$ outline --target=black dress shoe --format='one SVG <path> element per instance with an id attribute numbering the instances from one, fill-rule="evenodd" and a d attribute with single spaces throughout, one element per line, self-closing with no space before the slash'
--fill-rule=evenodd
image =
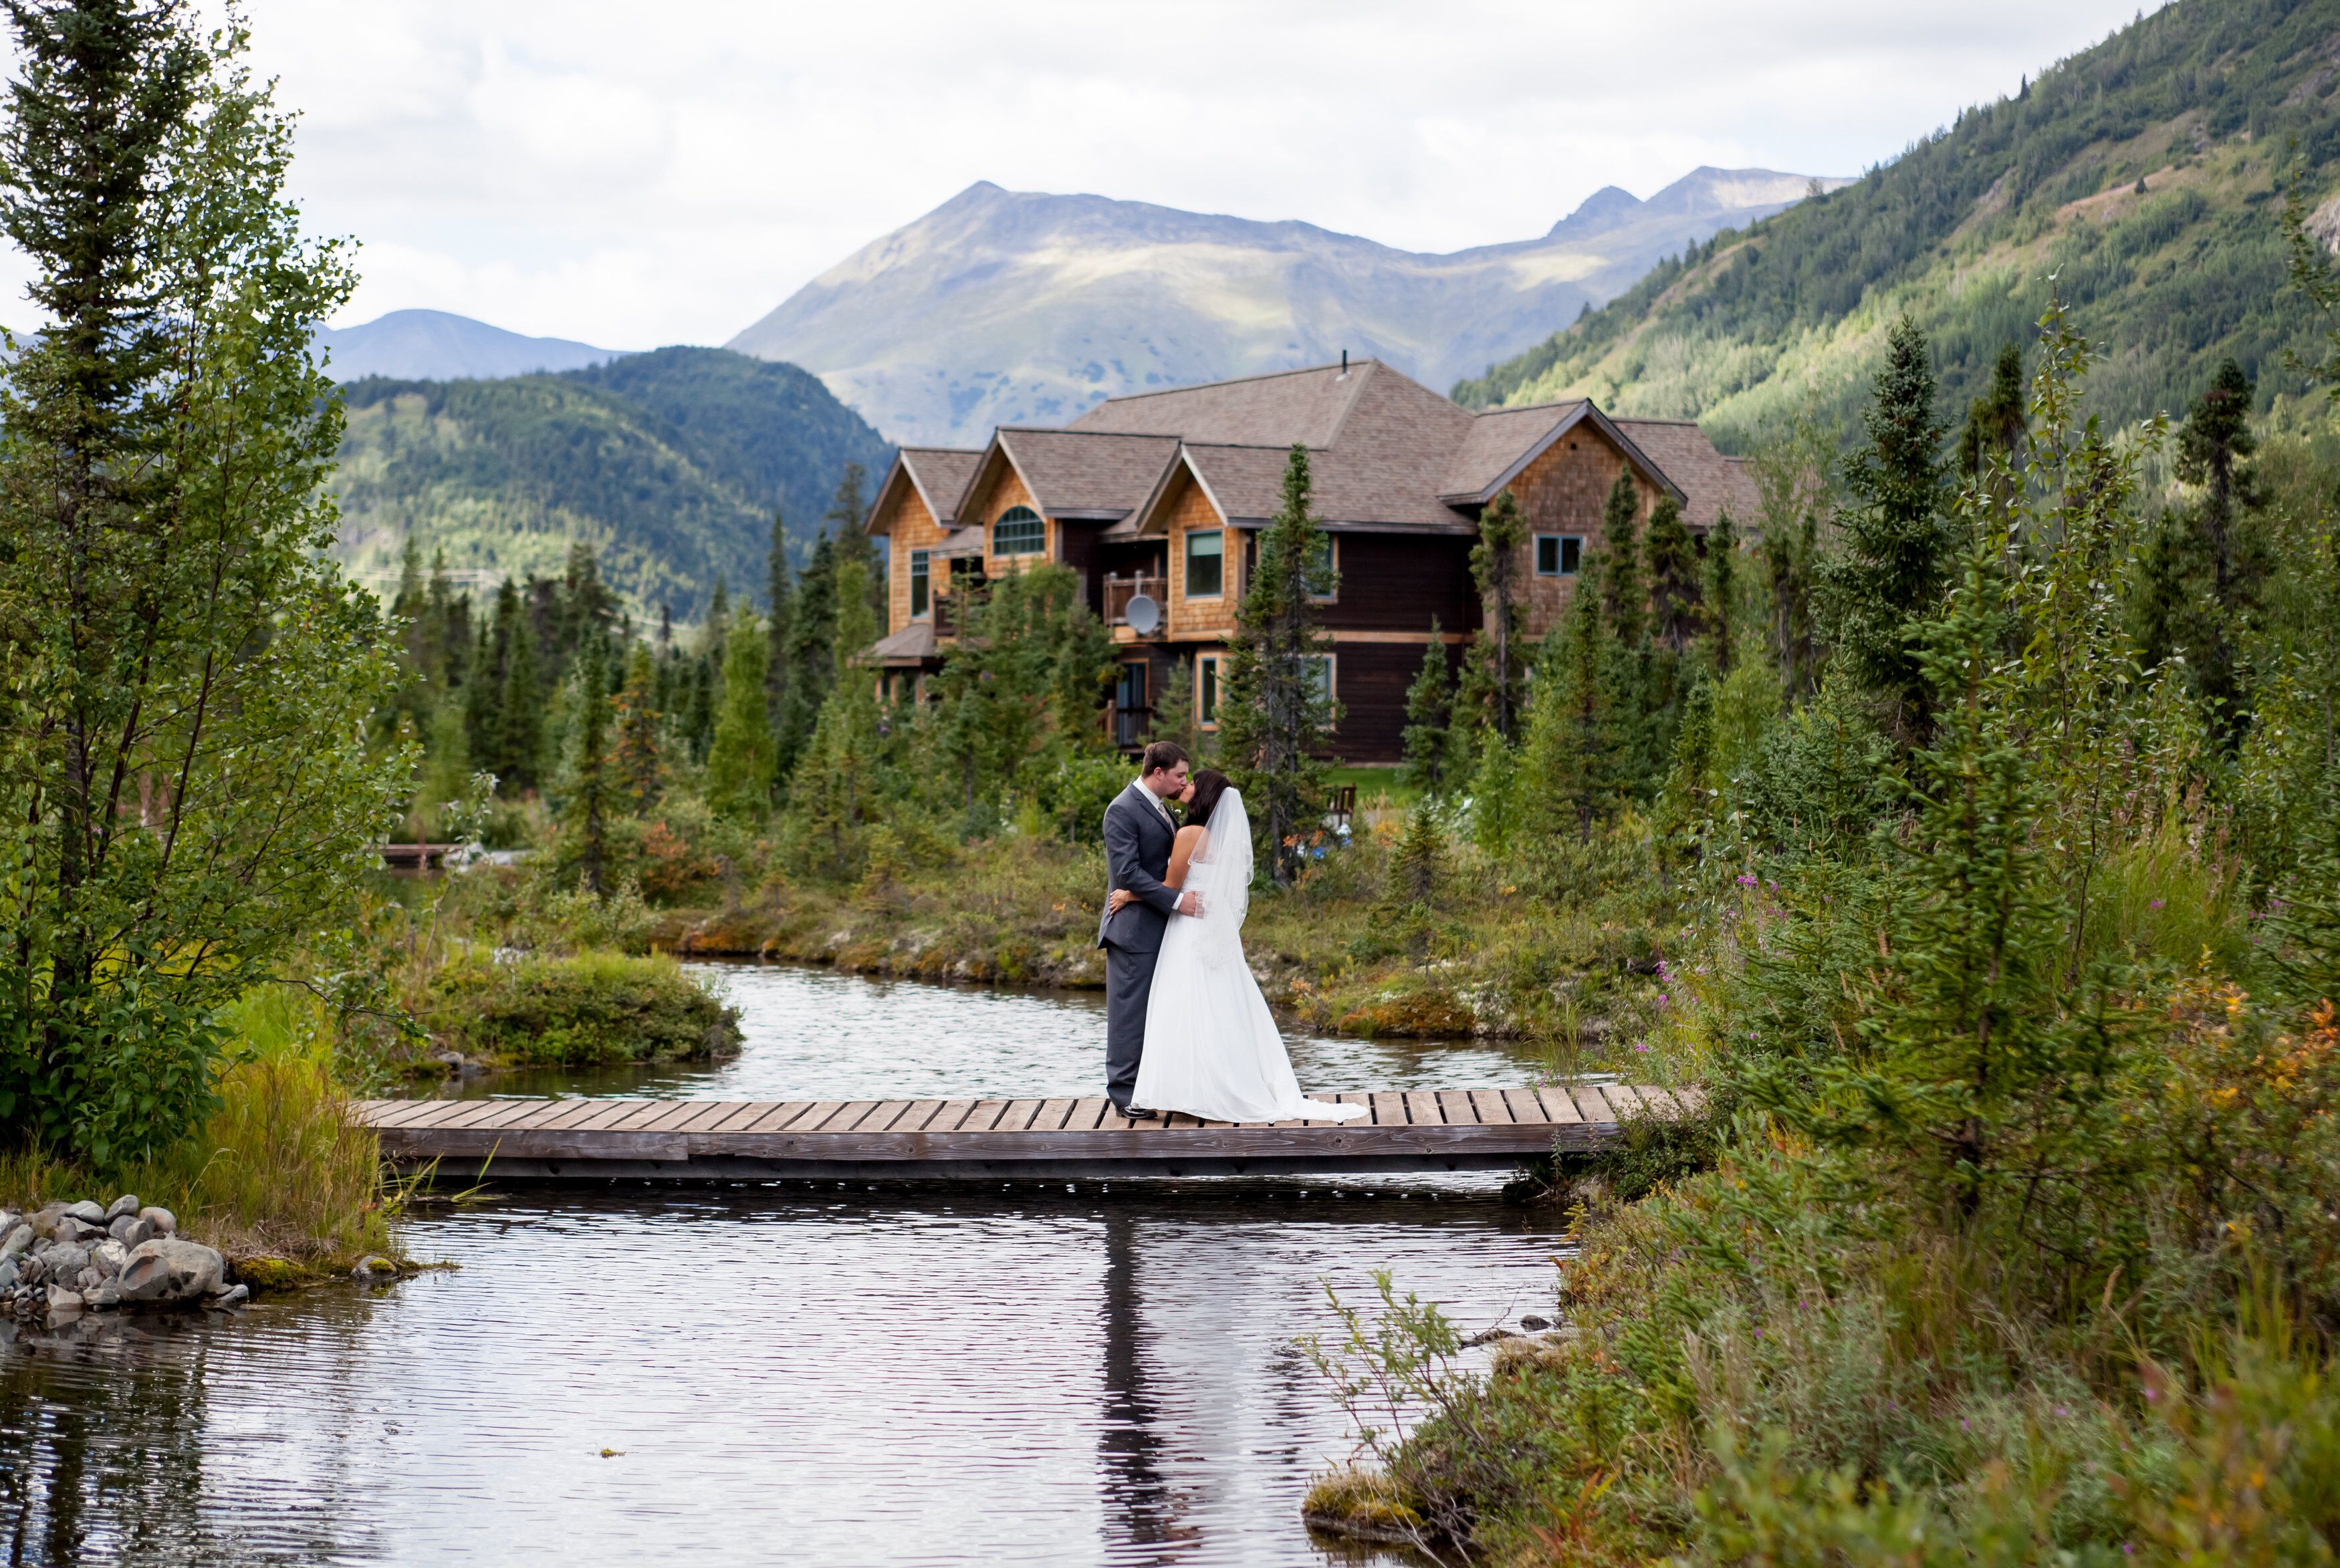
<path id="1" fill-rule="evenodd" d="M 1154 1109 L 1134 1108 L 1125 1108 L 1121 1113 L 1127 1119 L 1134 1120 L 1163 1119 L 1163 1113 Z"/>

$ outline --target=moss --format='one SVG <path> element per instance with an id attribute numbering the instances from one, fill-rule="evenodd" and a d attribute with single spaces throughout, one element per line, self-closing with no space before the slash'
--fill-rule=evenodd
<path id="1" fill-rule="evenodd" d="M 289 1258 L 270 1255 L 256 1255 L 230 1260 L 230 1275 L 237 1282 L 246 1285 L 256 1294 L 290 1288 L 321 1277 L 321 1271 L 315 1268 L 304 1268 Z"/>
<path id="2" fill-rule="evenodd" d="M 469 1055 L 511 1066 L 605 1065 L 714 1059 L 736 1050 L 741 1040 L 736 1011 L 722 1004 L 669 957 L 593 952 L 560 959 L 531 958 L 510 964 L 464 961 L 440 971 L 431 981 L 423 1022 L 435 1040 Z"/>
<path id="3" fill-rule="evenodd" d="M 1383 1473 L 1353 1465 L 1340 1466 L 1315 1480 L 1301 1504 L 1304 1522 L 1313 1528 L 1354 1539 L 1393 1543 L 1421 1543 L 1428 1531 L 1424 1518 L 1401 1496 L 1395 1484 Z"/>

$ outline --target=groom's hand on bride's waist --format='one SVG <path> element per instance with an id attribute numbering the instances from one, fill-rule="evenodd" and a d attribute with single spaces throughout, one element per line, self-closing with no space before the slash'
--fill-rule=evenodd
<path id="1" fill-rule="evenodd" d="M 1199 917 L 1203 912 L 1203 904 L 1199 892 L 1189 892 L 1183 894 L 1175 906 L 1177 912 L 1192 917 Z"/>

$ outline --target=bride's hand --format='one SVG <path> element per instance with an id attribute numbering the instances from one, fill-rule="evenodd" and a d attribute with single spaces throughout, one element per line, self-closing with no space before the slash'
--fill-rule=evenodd
<path id="1" fill-rule="evenodd" d="M 1107 912 L 1109 915 L 1117 913 L 1129 903 L 1135 901 L 1135 895 L 1126 889 L 1115 889 L 1109 895 Z"/>

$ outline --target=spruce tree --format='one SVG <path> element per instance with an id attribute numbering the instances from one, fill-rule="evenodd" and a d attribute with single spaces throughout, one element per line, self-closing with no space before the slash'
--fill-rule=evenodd
<path id="1" fill-rule="evenodd" d="M 1602 540 L 1591 577 L 1598 583 L 1602 619 L 1620 646 L 1637 653 L 1646 633 L 1649 595 L 1641 573 L 1638 531 L 1639 490 L 1629 467 L 1621 468 L 1604 502 Z M 1580 579 L 1579 592 L 1589 585 Z"/>
<path id="2" fill-rule="evenodd" d="M 724 814 L 741 820 L 759 820 L 768 809 L 774 779 L 775 750 L 767 710 L 765 683 L 768 642 L 758 632 L 752 613 L 741 610 L 729 626 L 721 676 L 719 708 L 708 760 L 708 796 L 710 806 Z"/>
<path id="3" fill-rule="evenodd" d="M 824 515 L 828 533 L 835 539 L 839 559 L 852 559 L 862 567 L 869 606 L 881 628 L 887 620 L 886 577 L 875 541 L 866 530 L 868 506 L 864 497 L 866 472 L 858 463 L 848 462 L 828 510 Z"/>
<path id="4" fill-rule="evenodd" d="M 1958 470 L 1969 486 L 1980 481 L 1993 459 L 2012 457 L 2020 446 L 2027 424 L 2027 399 L 2020 347 L 2011 341 L 2004 344 L 1996 362 L 1992 385 L 1988 393 L 1972 400 L 1961 436 L 1958 461 Z"/>
<path id="5" fill-rule="evenodd" d="M 837 544 L 825 531 L 817 540 L 792 594 L 789 624 L 784 644 L 788 670 L 782 711 L 776 727 L 776 742 L 782 779 L 791 779 L 831 686 L 835 671 Z"/>
<path id="6" fill-rule="evenodd" d="M 1313 482 L 1308 449 L 1295 441 L 1287 457 L 1278 512 L 1258 537 L 1257 557 L 1239 608 L 1220 711 L 1220 740 L 1230 774 L 1242 792 L 1276 883 L 1288 886 L 1295 879 L 1302 853 L 1301 839 L 1323 794 L 1324 754 L 1339 714 L 1321 674 L 1330 646 L 1317 630 L 1314 597 L 1331 588 L 1321 578 L 1321 528 L 1313 512 Z"/>
<path id="7" fill-rule="evenodd" d="M 792 598 L 792 575 L 787 556 L 783 516 L 777 508 L 773 517 L 768 554 L 767 596 L 768 611 L 766 688 L 768 713 L 777 736 L 783 723 L 787 703 L 789 672 L 788 654 Z"/>
<path id="8" fill-rule="evenodd" d="M 2179 479 L 2205 489 L 2194 518 L 2211 566 L 2211 596 L 2228 631 L 2244 606 L 2235 539 L 2237 512 L 2258 505 L 2258 489 L 2248 462 L 2257 445 L 2247 425 L 2256 389 L 2235 360 L 2223 360 L 2210 386 L 2192 407 L 2178 434 L 2176 468 Z"/>
<path id="9" fill-rule="evenodd" d="M 567 810 L 574 829 L 580 881 L 585 889 L 597 897 L 604 895 L 609 848 L 607 828 L 614 800 L 608 757 L 610 703 L 606 644 L 598 636 L 589 640 L 580 653 L 575 687 L 577 710 L 570 769 L 571 787 Z"/>
<path id="10" fill-rule="evenodd" d="M 1592 584 L 1581 581 L 1560 621 L 1547 635 L 1526 741 L 1523 770 L 1532 803 L 1532 815 L 1549 830 L 1573 831 L 1580 839 L 1589 839 L 1593 826 L 1611 814 L 1631 781 L 1636 758 L 1638 714 L 1630 656 L 1603 621 L 1602 598 Z"/>
<path id="11" fill-rule="evenodd" d="M 532 791 L 540 784 L 543 750 L 543 692 L 538 671 L 535 639 L 527 616 L 514 615 L 502 666 L 502 685 L 498 704 L 501 730 L 495 740 L 496 756 L 516 789 Z"/>
<path id="12" fill-rule="evenodd" d="M 1903 316 L 1889 332 L 1887 362 L 1875 378 L 1872 401 L 1863 416 L 1869 444 L 1851 457 L 1843 472 L 1849 502 L 1839 515 L 1845 543 L 1841 555 L 1825 564 L 1819 575 L 1820 603 L 1835 652 L 1858 688 L 1890 703 L 1904 739 L 1919 742 L 1929 733 L 1929 690 L 1915 640 L 1918 624 L 1935 614 L 1945 594 L 1949 543 L 1941 447 L 1945 429 L 1936 412 L 1936 384 L 1926 339 L 1912 319 Z"/>
<path id="13" fill-rule="evenodd" d="M 1506 489 L 1484 508 L 1479 519 L 1479 537 L 1471 553 L 1472 571 L 1482 602 L 1483 625 L 1472 656 L 1473 671 L 1462 705 L 1471 708 L 1495 735 L 1509 743 L 1517 734 L 1525 663 L 1519 622 L 1518 587 L 1519 557 L 1526 537 L 1526 522 L 1511 490 Z"/>
<path id="14" fill-rule="evenodd" d="M 848 554 L 836 563 L 837 613 L 829 656 L 839 675 L 829 688 L 788 788 L 792 832 L 819 870 L 834 879 L 848 879 L 857 869 L 863 826 L 880 816 L 887 783 L 879 712 L 870 672 L 851 667 L 850 659 L 877 638 L 877 620 L 868 602 L 865 569 L 859 557 Z"/>
<path id="15" fill-rule="evenodd" d="M 1644 541 L 1654 640 L 1661 649 L 1678 656 L 1687 648 L 1702 623 L 1702 588 L 1698 554 L 1675 498 L 1666 494 L 1655 503 Z"/>
<path id="16" fill-rule="evenodd" d="M 1427 794 L 1443 791 L 1448 777 L 1452 750 L 1449 731 L 1453 704 L 1448 656 L 1438 620 L 1433 616 L 1423 664 L 1407 694 L 1406 722 L 1403 735 L 1404 764 L 1400 775 L 1408 784 Z"/>
<path id="17" fill-rule="evenodd" d="M 1700 621 L 1709 643 L 1711 670 L 1718 679 L 1728 675 L 1736 663 L 1735 624 L 1739 589 L 1739 545 L 1736 527 L 1728 510 L 1723 509 L 1708 537 Z"/>
<path id="18" fill-rule="evenodd" d="M 1195 666 L 1191 658 L 1175 657 L 1154 703 L 1148 738 L 1180 745 L 1198 764 L 1206 759 L 1209 734 L 1200 730 L 1195 721 Z"/>
<path id="19" fill-rule="evenodd" d="M 632 811 L 640 812 L 655 804 L 663 790 L 663 763 L 660 735 L 662 716 L 657 702 L 658 673 L 649 647 L 636 643 L 630 653 L 624 685 L 617 697 L 616 787 L 620 797 Z"/>

